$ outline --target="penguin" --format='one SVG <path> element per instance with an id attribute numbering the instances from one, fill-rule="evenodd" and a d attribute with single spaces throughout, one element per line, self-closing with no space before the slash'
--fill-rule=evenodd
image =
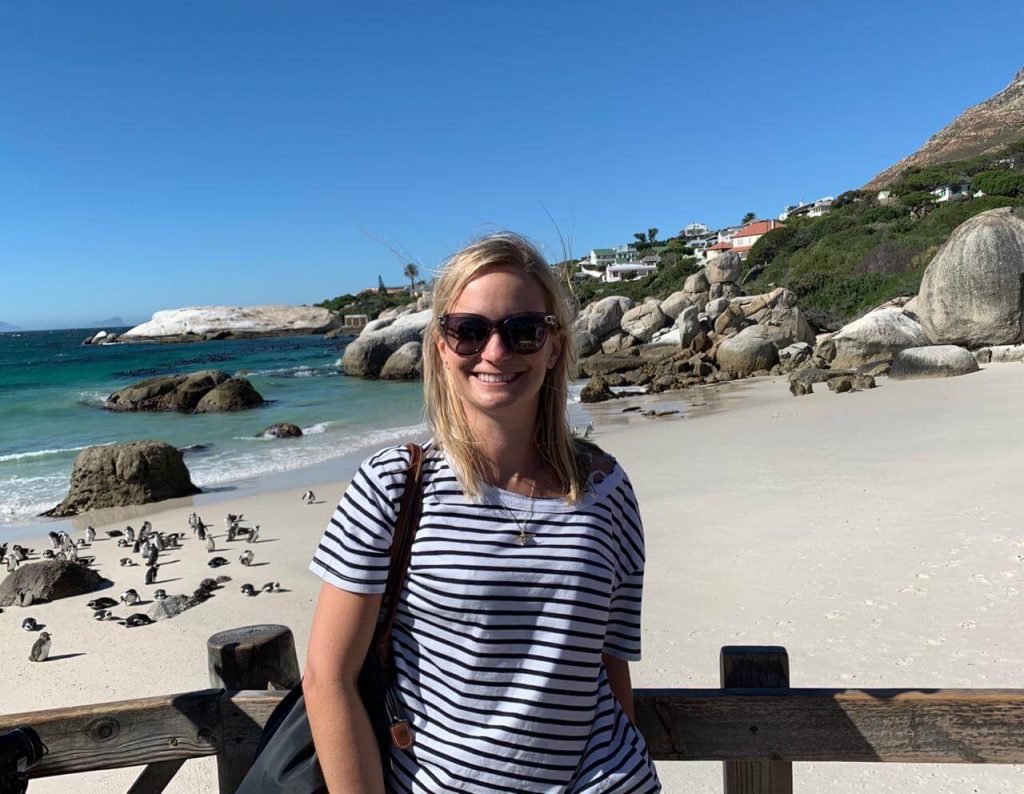
<path id="1" fill-rule="evenodd" d="M 215 582 L 219 585 L 228 582 L 232 580 L 230 576 L 225 575 L 221 575 L 216 577 Z"/>
<path id="2" fill-rule="evenodd" d="M 148 559 L 152 547 L 148 540 L 143 540 L 139 548 L 139 552 L 143 558 Z"/>
<path id="3" fill-rule="evenodd" d="M 84 548 L 87 545 L 85 540 L 82 538 L 80 538 L 75 541 L 75 546 L 80 549 Z"/>
<path id="4" fill-rule="evenodd" d="M 249 550 L 245 550 L 239 557 L 239 561 L 242 565 L 247 566 L 251 565 L 254 557 L 253 551 Z"/>
<path id="5" fill-rule="evenodd" d="M 58 561 L 67 561 L 67 554 L 62 551 L 57 551 L 54 555 L 54 559 Z"/>
<path id="6" fill-rule="evenodd" d="M 20 545 L 14 544 L 12 547 L 12 553 L 17 559 L 18 563 L 24 562 L 27 558 L 27 553 L 25 549 Z"/>
<path id="7" fill-rule="evenodd" d="M 67 553 L 68 558 L 70 561 L 77 562 L 78 560 L 78 548 L 76 545 L 72 545 L 69 549 Z"/>
<path id="8" fill-rule="evenodd" d="M 39 627 L 35 619 L 30 617 L 26 617 L 22 622 L 21 627 L 26 631 L 37 631 Z"/>
<path id="9" fill-rule="evenodd" d="M 258 538 L 260 529 L 260 525 L 256 524 L 250 531 L 247 538 L 246 543 L 256 543 Z"/>
<path id="10" fill-rule="evenodd" d="M 141 529 L 141 531 L 145 532 L 148 537 L 152 532 L 152 523 L 148 520 L 144 520 Z"/>
<path id="11" fill-rule="evenodd" d="M 12 554 L 8 554 L 6 559 L 8 567 L 8 572 L 12 573 L 17 570 L 18 566 L 18 560 L 16 556 Z"/>
<path id="12" fill-rule="evenodd" d="M 200 522 L 197 527 L 196 533 L 200 541 L 205 541 L 207 537 L 206 525 L 205 525 Z"/>
<path id="13" fill-rule="evenodd" d="M 117 538 L 122 537 L 124 533 L 120 530 L 108 530 L 104 532 L 108 537 L 113 538 Z"/>
<path id="14" fill-rule="evenodd" d="M 53 549 L 47 549 L 43 551 L 42 555 L 44 559 L 48 559 L 52 560 L 55 556 Z"/>
<path id="15" fill-rule="evenodd" d="M 122 549 L 127 548 L 131 545 L 127 541 L 122 538 L 116 542 L 117 547 Z"/>
<path id="16" fill-rule="evenodd" d="M 145 585 L 151 585 L 155 584 L 159 569 L 159 565 L 153 565 L 147 569 L 145 576 Z"/>
<path id="17" fill-rule="evenodd" d="M 164 537 L 162 533 L 156 532 L 152 534 L 153 544 L 155 548 L 159 551 L 164 551 L 166 547 L 166 542 Z"/>
<path id="18" fill-rule="evenodd" d="M 231 523 L 227 528 L 227 542 L 231 542 L 235 540 L 236 533 L 238 529 L 237 524 Z"/>
<path id="19" fill-rule="evenodd" d="M 156 565 L 159 555 L 159 550 L 156 545 L 152 545 L 146 558 L 146 564 L 150 566 Z"/>
<path id="20" fill-rule="evenodd" d="M 96 534 L 96 530 L 91 526 L 87 526 L 85 536 L 86 542 L 90 544 L 94 541 Z"/>
<path id="21" fill-rule="evenodd" d="M 134 627 L 151 624 L 155 622 L 144 613 L 134 613 L 121 622 L 127 627 Z"/>
<path id="22" fill-rule="evenodd" d="M 137 604 L 140 599 L 136 589 L 128 589 L 121 595 L 120 600 L 124 605 L 131 606 Z"/>
<path id="23" fill-rule="evenodd" d="M 135 562 L 131 558 L 127 557 L 121 558 L 119 563 L 121 567 L 130 567 L 135 565 Z"/>
<path id="24" fill-rule="evenodd" d="M 157 589 L 152 597 L 156 600 L 163 600 L 167 598 L 167 592 L 163 589 Z"/>
<path id="25" fill-rule="evenodd" d="M 28 607 L 33 603 L 34 595 L 31 589 L 27 588 L 22 588 L 17 591 L 16 599 L 20 607 Z"/>
<path id="26" fill-rule="evenodd" d="M 46 632 L 41 632 L 38 638 L 33 645 L 30 652 L 29 660 L 33 662 L 41 662 L 46 661 L 49 656 L 51 645 L 51 636 Z"/>
<path id="27" fill-rule="evenodd" d="M 208 534 L 206 538 L 206 547 L 207 551 L 212 553 L 216 550 L 216 546 L 212 535 Z"/>
<path id="28" fill-rule="evenodd" d="M 262 586 L 261 590 L 264 592 L 277 592 L 280 588 L 280 582 L 268 582 Z"/>
<path id="29" fill-rule="evenodd" d="M 206 578 L 201 581 L 199 586 L 200 588 L 211 591 L 217 589 L 218 589 L 219 585 L 218 581 L 211 578 Z"/>
<path id="30" fill-rule="evenodd" d="M 60 536 L 57 532 L 51 531 L 47 533 L 50 540 L 52 550 L 53 549 L 57 549 L 60 545 Z"/>
<path id="31" fill-rule="evenodd" d="M 248 596 L 256 596 L 256 591 L 252 584 L 245 583 L 241 587 L 241 594 Z"/>
<path id="32" fill-rule="evenodd" d="M 229 561 L 222 557 L 217 557 L 211 558 L 208 562 L 208 567 L 214 568 L 219 567 L 223 565 L 229 564 Z"/>
<path id="33" fill-rule="evenodd" d="M 307 504 L 311 504 L 315 502 L 316 498 L 314 493 L 312 490 L 308 490 L 304 492 L 301 498 L 303 502 Z"/>
<path id="34" fill-rule="evenodd" d="M 87 603 L 87 607 L 94 610 L 103 609 L 108 609 L 117 605 L 118 601 L 108 597 L 102 597 L 93 600 Z"/>
<path id="35" fill-rule="evenodd" d="M 125 538 L 126 542 L 130 544 L 135 542 L 135 531 L 130 525 L 125 528 Z"/>

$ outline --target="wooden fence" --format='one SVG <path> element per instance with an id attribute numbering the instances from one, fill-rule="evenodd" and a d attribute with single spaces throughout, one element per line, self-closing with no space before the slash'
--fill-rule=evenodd
<path id="1" fill-rule="evenodd" d="M 863 689 L 790 689 L 787 652 L 781 647 L 724 647 L 721 652 L 721 689 L 635 689 L 637 721 L 655 761 L 723 761 L 725 794 L 786 794 L 792 791 L 792 762 L 842 761 L 918 763 L 983 763 L 1024 764 L 1024 690 Z M 260 625 L 215 634 L 208 642 L 210 690 L 11 715 L 0 715 L 0 734 L 18 725 L 28 725 L 38 732 L 50 752 L 28 774 L 38 777 L 125 767 L 145 767 L 129 791 L 133 794 L 160 792 L 188 759 L 216 755 L 220 793 L 234 791 L 249 765 L 261 728 L 283 693 L 267 687 L 292 687 L 300 676 L 291 630 L 282 626 Z"/>

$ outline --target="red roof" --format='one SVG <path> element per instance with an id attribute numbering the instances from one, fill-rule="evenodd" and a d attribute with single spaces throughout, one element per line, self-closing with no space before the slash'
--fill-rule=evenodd
<path id="1" fill-rule="evenodd" d="M 725 241 L 721 241 L 707 248 L 708 251 L 718 251 L 731 250 L 733 247 L 732 243 Z"/>
<path id="2" fill-rule="evenodd" d="M 733 236 L 735 237 L 760 236 L 772 230 L 784 226 L 782 222 L 773 219 L 769 220 L 755 221 L 744 227 Z"/>

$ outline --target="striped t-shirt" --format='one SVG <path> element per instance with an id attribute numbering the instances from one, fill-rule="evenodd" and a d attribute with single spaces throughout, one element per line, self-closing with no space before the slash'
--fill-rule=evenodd
<path id="1" fill-rule="evenodd" d="M 626 660 L 640 659 L 640 614 L 644 559 L 643 531 L 631 483 L 617 462 L 606 476 L 593 476 L 583 498 L 572 506 L 563 499 L 533 499 L 491 487 L 475 502 L 466 496 L 447 458 L 427 445 L 423 465 L 423 507 L 392 634 L 397 686 L 416 739 L 410 751 L 394 750 L 386 785 L 395 792 L 657 792 L 661 789 L 643 737 L 624 714 L 609 687 L 601 652 Z M 393 529 L 409 463 L 405 447 L 390 447 L 365 460 L 339 502 L 310 568 L 331 585 L 356 593 L 384 593 Z"/>

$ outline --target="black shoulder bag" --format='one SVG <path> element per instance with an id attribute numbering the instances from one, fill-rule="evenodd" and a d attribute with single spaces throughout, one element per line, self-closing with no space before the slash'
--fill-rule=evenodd
<path id="1" fill-rule="evenodd" d="M 406 751 L 413 743 L 412 732 L 398 697 L 392 663 L 391 633 L 400 594 L 411 556 L 412 542 L 418 525 L 422 500 L 422 448 L 409 443 L 410 461 L 409 472 L 401 500 L 392 544 L 388 578 L 382 605 L 382 613 L 358 679 L 359 694 L 370 718 L 381 755 L 382 768 L 388 768 L 392 745 Z M 294 794 L 326 794 L 327 787 L 317 758 L 300 682 L 282 700 L 270 715 L 259 740 L 253 764 L 235 794 L 268 794 L 272 792 L 290 792 Z"/>

